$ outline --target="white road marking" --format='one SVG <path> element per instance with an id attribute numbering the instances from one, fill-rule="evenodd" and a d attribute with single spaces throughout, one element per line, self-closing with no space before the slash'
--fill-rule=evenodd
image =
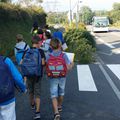
<path id="1" fill-rule="evenodd" d="M 115 45 L 120 44 L 120 41 L 115 42 L 111 43 L 113 45 Z"/>
<path id="2" fill-rule="evenodd" d="M 107 53 L 99 51 L 98 52 L 98 53 L 103 54 L 109 56 L 113 55 L 112 54 L 112 51 L 111 53 Z"/>
<path id="3" fill-rule="evenodd" d="M 104 44 L 110 48 L 114 49 L 115 47 L 113 45 L 106 42 L 100 38 L 97 37 L 97 39 L 95 36 L 96 40 L 97 40 Z"/>
<path id="4" fill-rule="evenodd" d="M 110 34 L 120 37 L 120 33 L 119 35 L 120 32 L 116 33 L 114 32 L 110 32 Z"/>
<path id="5" fill-rule="evenodd" d="M 116 54 L 120 54 L 120 49 L 118 48 L 115 49 L 114 50 L 113 48 L 112 53 Z"/>
<path id="6" fill-rule="evenodd" d="M 96 33 L 91 32 L 92 36 L 93 34 L 93 37 L 94 35 L 96 39 L 97 40 L 109 47 L 113 49 L 114 48 L 115 48 L 113 45 L 106 42 L 97 36 L 95 36 L 95 34 Z"/>
<path id="7" fill-rule="evenodd" d="M 107 72 L 101 64 L 99 64 L 99 66 L 105 77 L 108 82 L 112 88 L 114 92 L 120 101 L 120 92 L 118 88 L 116 86 L 113 81 L 110 77 Z"/>
<path id="8" fill-rule="evenodd" d="M 88 65 L 77 65 L 78 80 L 79 90 L 80 91 L 96 91 L 97 92 L 98 91 L 95 84 L 92 76 L 91 71 Z"/>
<path id="9" fill-rule="evenodd" d="M 111 65 L 107 65 L 110 70 L 118 77 L 119 80 L 120 78 L 120 64 L 113 64 Z"/>

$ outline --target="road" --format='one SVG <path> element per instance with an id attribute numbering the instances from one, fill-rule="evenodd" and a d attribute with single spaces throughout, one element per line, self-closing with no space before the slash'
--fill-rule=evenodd
<path id="1" fill-rule="evenodd" d="M 111 28 L 110 32 L 106 33 L 95 33 L 94 35 L 96 39 L 97 45 L 97 61 L 93 64 L 83 65 L 79 65 L 75 64 L 73 70 L 68 73 L 67 78 L 66 88 L 65 91 L 66 91 L 63 105 L 63 111 L 61 114 L 61 120 L 120 120 L 120 31 L 118 30 L 112 30 Z M 50 96 L 49 91 L 49 82 L 44 74 L 44 77 L 42 81 L 41 104 L 41 120 L 53 120 L 53 115 Z M 16 104 L 17 120 L 32 120 L 33 114 L 33 113 L 30 108 L 28 94 L 27 95 L 21 94 L 17 92 L 16 95 Z"/>

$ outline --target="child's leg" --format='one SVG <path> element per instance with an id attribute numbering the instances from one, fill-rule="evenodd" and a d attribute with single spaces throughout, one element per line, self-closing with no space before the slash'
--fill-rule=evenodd
<path id="1" fill-rule="evenodd" d="M 30 101 L 31 105 L 35 105 L 34 96 L 34 94 L 32 93 L 29 94 L 30 98 Z"/>
<path id="2" fill-rule="evenodd" d="M 13 102 L 7 105 L 3 106 L 0 107 L 0 120 L 16 120 L 15 106 L 15 102 Z"/>
<path id="3" fill-rule="evenodd" d="M 63 100 L 63 96 L 59 96 L 58 99 L 58 107 L 60 108 L 62 106 Z"/>
<path id="4" fill-rule="evenodd" d="M 40 98 L 38 97 L 35 98 L 36 108 L 36 112 L 40 112 Z"/>
<path id="5" fill-rule="evenodd" d="M 35 105 L 34 96 L 34 81 L 32 77 L 29 77 L 27 81 L 28 91 L 29 93 L 30 103 L 32 106 Z"/>
<path id="6" fill-rule="evenodd" d="M 52 104 L 54 113 L 58 113 L 58 103 L 57 99 L 58 95 L 58 79 L 51 79 L 49 80 L 50 82 L 50 91 L 52 100 Z"/>
<path id="7" fill-rule="evenodd" d="M 58 96 L 59 94 L 58 101 L 58 106 L 60 109 L 62 105 L 65 92 L 65 88 L 66 78 L 61 78 L 59 79 L 58 92 Z"/>
<path id="8" fill-rule="evenodd" d="M 41 87 L 41 82 L 42 78 L 38 77 L 34 84 L 34 92 L 35 98 L 36 108 L 36 112 L 40 112 L 40 101 Z"/>
<path id="9" fill-rule="evenodd" d="M 57 98 L 53 97 L 55 98 L 52 98 L 52 102 L 53 110 L 55 114 L 58 113 L 59 113 L 58 110 L 58 103 Z"/>

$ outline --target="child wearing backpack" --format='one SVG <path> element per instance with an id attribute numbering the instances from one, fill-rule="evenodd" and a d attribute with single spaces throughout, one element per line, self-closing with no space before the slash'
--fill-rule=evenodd
<path id="1" fill-rule="evenodd" d="M 46 58 L 47 63 L 46 67 L 46 71 L 49 79 L 50 85 L 50 91 L 52 100 L 52 104 L 54 113 L 54 120 L 60 120 L 60 116 L 59 112 L 62 111 L 62 105 L 64 94 L 66 79 L 67 70 L 69 70 L 73 67 L 73 63 L 71 63 L 66 55 L 67 54 L 64 54 L 61 50 L 61 43 L 57 38 L 53 38 L 53 40 L 52 38 L 50 44 L 53 50 L 53 52 L 49 54 Z"/>
<path id="2" fill-rule="evenodd" d="M 30 99 L 31 108 L 34 110 L 35 110 L 34 120 L 36 120 L 40 119 L 40 101 L 41 87 L 41 83 L 43 72 L 43 67 L 45 64 L 45 55 L 43 50 L 39 49 L 39 44 L 40 40 L 42 43 L 42 41 L 39 36 L 34 36 L 32 40 L 32 48 L 29 49 L 25 54 L 21 63 L 21 69 L 23 73 L 23 75 L 27 77 L 27 82 L 28 88 Z"/>
<path id="3" fill-rule="evenodd" d="M 52 51 L 50 47 L 50 42 L 52 37 L 50 32 L 46 31 L 45 30 L 44 35 L 45 40 L 43 42 L 41 49 L 44 50 L 45 55 L 47 56 L 47 54 L 48 54 Z"/>
<path id="4" fill-rule="evenodd" d="M 16 37 L 17 42 L 14 49 L 15 57 L 18 65 L 20 65 L 20 62 L 23 56 L 25 51 L 30 48 L 28 44 L 23 41 L 24 39 L 22 34 L 17 34 Z"/>
<path id="5" fill-rule="evenodd" d="M 21 92 L 25 92 L 26 90 L 26 88 L 23 82 L 22 76 L 21 75 L 17 69 L 16 68 L 12 61 L 7 57 L 1 56 L 0 54 L 0 120 L 16 120 L 15 105 L 15 94 L 14 85 L 15 85 L 20 88 Z"/>

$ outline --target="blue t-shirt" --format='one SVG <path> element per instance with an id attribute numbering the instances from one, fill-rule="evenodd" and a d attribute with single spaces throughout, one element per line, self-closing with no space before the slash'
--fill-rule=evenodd
<path id="1" fill-rule="evenodd" d="M 61 31 L 57 31 L 53 33 L 53 38 L 58 38 L 60 40 L 63 45 L 64 42 L 63 35 Z"/>

